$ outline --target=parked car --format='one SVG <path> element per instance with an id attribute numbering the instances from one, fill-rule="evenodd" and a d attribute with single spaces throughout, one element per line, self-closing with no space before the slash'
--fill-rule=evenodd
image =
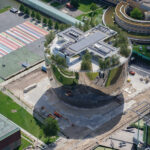
<path id="1" fill-rule="evenodd" d="M 134 71 L 130 71 L 128 72 L 132 75 L 135 75 L 135 72 Z"/>
<path id="2" fill-rule="evenodd" d="M 19 12 L 18 11 L 16 8 L 12 8 L 11 7 L 10 12 L 15 13 Z"/>

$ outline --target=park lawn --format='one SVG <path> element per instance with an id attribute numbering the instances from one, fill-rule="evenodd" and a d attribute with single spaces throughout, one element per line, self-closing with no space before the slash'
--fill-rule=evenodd
<path id="1" fill-rule="evenodd" d="M 91 80 L 95 80 L 96 78 L 99 74 L 98 72 L 88 72 L 86 73 L 89 79 Z"/>
<path id="2" fill-rule="evenodd" d="M 90 11 L 91 4 L 93 3 L 93 0 L 79 0 L 79 8 L 78 9 L 84 12 L 86 12 Z"/>
<path id="3" fill-rule="evenodd" d="M 122 69 L 122 65 L 121 67 L 117 67 L 109 71 L 108 78 L 105 85 L 107 87 L 115 83 L 119 76 L 121 72 Z"/>
<path id="4" fill-rule="evenodd" d="M 42 124 L 37 120 L 23 108 L 19 105 L 14 102 L 11 98 L 1 92 L 0 93 L 0 113 L 18 125 L 29 132 L 30 133 L 44 142 L 46 139 L 47 138 L 43 132 L 42 128 Z M 18 112 L 13 113 L 12 111 L 14 110 Z M 54 138 L 50 139 L 51 140 L 55 140 Z"/>
<path id="5" fill-rule="evenodd" d="M 97 9 L 95 14 L 92 18 L 99 23 L 102 23 L 102 20 L 103 8 L 98 8 L 100 9 Z M 91 16 L 91 12 L 88 13 L 86 13 L 76 17 L 76 19 L 77 19 L 82 21 L 84 17 L 89 18 L 91 18 L 90 14 Z"/>
<path id="6" fill-rule="evenodd" d="M 134 45 L 133 48 L 133 50 L 139 53 L 144 55 L 145 56 L 150 57 L 150 50 L 147 50 L 147 46 L 149 45 Z M 142 47 L 142 50 L 140 50 L 140 47 Z"/>
<path id="7" fill-rule="evenodd" d="M 26 148 L 31 145 L 32 145 L 32 144 L 28 142 L 28 141 L 23 138 L 21 138 L 21 146 L 15 150 L 22 150 Z"/>
<path id="8" fill-rule="evenodd" d="M 0 13 L 4 13 L 4 12 L 9 10 L 11 7 L 9 6 L 5 7 L 1 9 L 0 8 Z"/>
<path id="9" fill-rule="evenodd" d="M 77 80 L 73 78 L 67 78 L 62 75 L 58 70 L 56 66 L 52 65 L 53 72 L 57 80 L 64 85 L 70 85 L 77 84 Z"/>

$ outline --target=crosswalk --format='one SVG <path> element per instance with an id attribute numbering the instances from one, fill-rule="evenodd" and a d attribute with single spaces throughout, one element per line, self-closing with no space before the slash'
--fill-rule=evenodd
<path id="1" fill-rule="evenodd" d="M 15 50 L 33 42 L 39 39 L 48 34 L 48 32 L 41 28 L 35 25 L 28 21 L 25 22 L 7 30 L 4 32 L 0 33 L 0 57 L 1 57 L 10 53 Z"/>

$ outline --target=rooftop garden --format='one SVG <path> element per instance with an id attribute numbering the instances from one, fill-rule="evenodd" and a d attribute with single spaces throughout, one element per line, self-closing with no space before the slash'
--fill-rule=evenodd
<path id="1" fill-rule="evenodd" d="M 87 71 L 91 71 L 92 69 L 92 65 L 91 58 L 92 58 L 90 53 L 87 51 L 86 51 L 82 58 L 81 69 L 82 70 Z"/>

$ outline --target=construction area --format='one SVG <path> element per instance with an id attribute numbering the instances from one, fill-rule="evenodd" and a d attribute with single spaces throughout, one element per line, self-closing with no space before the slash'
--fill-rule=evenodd
<path id="1" fill-rule="evenodd" d="M 116 136 L 110 137 L 111 134 L 117 131 L 124 132 L 125 136 L 132 136 L 124 131 L 120 129 L 124 129 L 132 123 L 138 120 L 137 114 L 130 110 L 136 107 L 139 109 L 146 105 L 150 103 L 149 99 L 150 95 L 148 90 L 150 86 L 150 83 L 145 82 L 145 80 L 141 81 L 142 76 L 136 73 L 135 75 L 129 75 L 128 77 L 130 80 L 126 82 L 122 91 L 122 96 L 116 97 L 116 100 L 112 101 L 106 105 L 95 108 L 89 109 L 85 109 L 74 107 L 64 103 L 62 100 L 57 97 L 55 93 L 51 88 L 51 85 L 47 73 L 41 71 L 42 63 L 38 68 L 31 72 L 17 79 L 11 81 L 6 83 L 5 88 L 12 93 L 20 100 L 23 105 L 26 105 L 27 108 L 31 109 L 34 116 L 38 115 L 42 118 L 52 117 L 58 121 L 62 134 L 55 144 L 55 150 L 61 150 L 62 146 L 67 149 L 73 145 L 73 149 L 91 149 L 96 145 L 101 144 L 105 146 L 110 146 L 111 142 L 110 138 L 116 139 Z M 126 141 L 127 145 L 122 148 L 132 147 L 133 142 Z M 120 140 L 116 142 L 114 142 L 115 148 L 118 148 Z M 117 138 L 119 139 L 119 135 L 123 133 L 118 133 Z M 133 136 L 135 135 L 131 133 Z"/>

